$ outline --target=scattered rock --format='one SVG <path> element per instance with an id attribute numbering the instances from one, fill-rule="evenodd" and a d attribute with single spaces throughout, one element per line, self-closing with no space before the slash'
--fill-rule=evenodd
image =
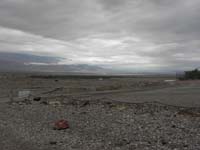
<path id="1" fill-rule="evenodd" d="M 167 141 L 163 139 L 161 141 L 162 145 L 166 145 L 167 143 Z"/>
<path id="2" fill-rule="evenodd" d="M 35 101 L 40 101 L 41 99 L 41 97 L 36 97 L 32 99 Z"/>
<path id="3" fill-rule="evenodd" d="M 41 104 L 48 105 L 48 102 L 46 101 L 42 101 Z"/>
<path id="4" fill-rule="evenodd" d="M 175 128 L 176 128 L 176 125 L 173 125 L 170 127 Z"/>
<path id="5" fill-rule="evenodd" d="M 54 129 L 57 130 L 62 130 L 70 128 L 69 127 L 68 121 L 66 120 L 59 120 L 55 122 L 54 125 Z"/>
<path id="6" fill-rule="evenodd" d="M 183 146 L 184 148 L 189 147 L 189 145 L 185 144 Z"/>
<path id="7" fill-rule="evenodd" d="M 80 114 L 87 114 L 87 112 L 83 111 L 84 112 L 80 112 Z"/>
<path id="8" fill-rule="evenodd" d="M 112 103 L 113 102 L 108 102 L 110 101 L 104 103 L 107 105 L 111 105 Z"/>
<path id="9" fill-rule="evenodd" d="M 127 145 L 131 143 L 129 140 L 125 139 L 124 139 L 120 141 L 115 144 L 115 146 L 120 147 Z"/>
<path id="10" fill-rule="evenodd" d="M 11 104 L 24 105 L 31 105 L 32 104 L 30 100 L 28 99 L 24 99 L 24 100 L 12 102 L 8 103 Z"/>
<path id="11" fill-rule="evenodd" d="M 90 102 L 88 101 L 84 101 L 82 105 L 80 106 L 83 107 L 84 107 L 90 104 Z"/>
<path id="12" fill-rule="evenodd" d="M 78 104 L 77 100 L 75 99 L 71 101 L 68 103 L 70 105 L 77 106 Z"/>
<path id="13" fill-rule="evenodd" d="M 58 143 L 55 141 L 50 141 L 49 144 L 52 145 L 56 145 Z"/>
<path id="14" fill-rule="evenodd" d="M 21 102 L 23 103 L 27 105 L 28 105 L 32 104 L 30 100 L 29 99 L 25 99 Z"/>
<path id="15" fill-rule="evenodd" d="M 60 101 L 51 101 L 47 104 L 51 105 L 56 106 L 61 106 L 62 105 Z"/>

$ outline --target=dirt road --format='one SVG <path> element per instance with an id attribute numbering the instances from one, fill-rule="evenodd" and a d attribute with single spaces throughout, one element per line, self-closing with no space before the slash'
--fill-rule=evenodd
<path id="1" fill-rule="evenodd" d="M 100 96 L 98 93 L 98 97 L 107 99 L 111 99 L 117 101 L 133 103 L 153 102 L 157 102 L 166 104 L 171 105 L 179 106 L 194 107 L 200 107 L 200 86 L 198 85 L 187 85 L 189 86 L 179 87 L 173 87 L 161 89 L 148 90 L 144 91 L 139 91 L 133 92 L 135 91 L 129 92 L 131 91 L 126 92 L 114 93 L 101 94 Z"/>

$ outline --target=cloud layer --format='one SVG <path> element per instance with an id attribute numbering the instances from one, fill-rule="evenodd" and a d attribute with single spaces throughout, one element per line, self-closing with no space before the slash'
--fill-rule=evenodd
<path id="1" fill-rule="evenodd" d="M 115 68 L 136 71 L 160 71 L 167 70 L 171 71 L 188 69 L 200 66 L 200 11 L 200 0 L 194 0 L 187 1 L 177 0 L 169 0 L 165 1 L 159 0 L 86 0 L 67 0 L 63 1 L 47 0 L 2 0 L 0 4 L 0 51 L 9 52 L 27 53 L 36 55 L 53 56 L 65 58 L 59 63 L 64 64 L 85 64 L 100 65 L 109 68 Z"/>

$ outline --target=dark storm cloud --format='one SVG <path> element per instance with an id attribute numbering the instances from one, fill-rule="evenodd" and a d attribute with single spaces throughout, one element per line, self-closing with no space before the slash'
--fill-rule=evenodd
<path id="1" fill-rule="evenodd" d="M 141 68 L 148 70 L 167 68 L 173 70 L 181 68 L 182 69 L 199 66 L 200 62 L 200 55 L 199 51 L 200 45 L 200 0 L 194 0 L 187 1 L 179 0 L 89 0 L 68 0 L 64 1 L 58 0 L 1 0 L 0 7 L 0 51 L 23 52 L 32 53 L 41 55 L 62 56 L 66 58 L 66 61 L 60 63 L 78 63 L 99 64 L 105 66 L 117 66 L 121 67 L 128 66 L 134 69 L 136 65 L 140 64 Z"/>

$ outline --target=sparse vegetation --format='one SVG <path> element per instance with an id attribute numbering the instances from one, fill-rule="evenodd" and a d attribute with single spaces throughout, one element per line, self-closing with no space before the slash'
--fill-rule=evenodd
<path id="1" fill-rule="evenodd" d="M 200 79 L 200 71 L 197 69 L 190 71 L 186 71 L 185 74 L 185 78 L 188 79 Z"/>
<path id="2" fill-rule="evenodd" d="M 196 79 L 200 79 L 200 71 L 197 69 L 195 69 L 191 71 L 185 71 L 185 72 L 184 76 L 178 78 L 181 80 L 191 80 L 189 79 L 195 80 Z"/>

